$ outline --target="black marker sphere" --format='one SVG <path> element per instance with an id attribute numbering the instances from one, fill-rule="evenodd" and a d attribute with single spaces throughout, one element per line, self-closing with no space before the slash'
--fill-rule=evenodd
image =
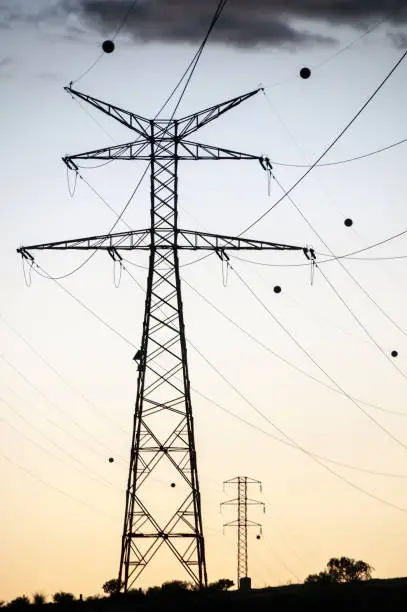
<path id="1" fill-rule="evenodd" d="M 395 358 L 396 357 L 398 356 L 398 351 L 394 350 L 391 352 L 391 356 Z"/>
<path id="2" fill-rule="evenodd" d="M 311 70 L 307 67 L 303 67 L 302 69 L 301 67 L 300 74 L 301 78 L 306 79 L 308 79 L 311 75 Z"/>
<path id="3" fill-rule="evenodd" d="M 111 53 L 114 51 L 115 47 L 114 42 L 110 40 L 105 40 L 102 45 L 102 48 L 105 53 Z"/>
<path id="4" fill-rule="evenodd" d="M 282 293 L 281 292 L 282 290 L 280 286 L 275 286 L 274 289 L 273 289 L 276 294 Z"/>
<path id="5" fill-rule="evenodd" d="M 109 458 L 109 463 L 113 463 L 114 462 L 114 458 L 112 457 Z"/>
<path id="6" fill-rule="evenodd" d="M 345 218 L 344 225 L 347 227 L 351 227 L 353 224 L 353 220 L 349 218 L 347 218 L 346 220 Z"/>

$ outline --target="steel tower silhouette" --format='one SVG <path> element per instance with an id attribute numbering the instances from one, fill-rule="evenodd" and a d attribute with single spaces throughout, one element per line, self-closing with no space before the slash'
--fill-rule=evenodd
<path id="1" fill-rule="evenodd" d="M 105 250 L 116 260 L 121 260 L 120 251 L 147 251 L 149 256 L 145 309 L 140 347 L 135 356 L 138 369 L 137 388 L 121 550 L 119 577 L 121 587 L 125 592 L 133 585 L 164 544 L 184 568 L 189 579 L 199 587 L 206 586 L 207 580 L 203 528 L 188 367 L 179 264 L 179 251 L 213 251 L 222 259 L 227 259 L 228 250 L 302 250 L 308 257 L 308 250 L 302 247 L 237 237 L 214 234 L 178 228 L 178 166 L 181 161 L 258 160 L 266 171 L 270 166 L 267 158 L 190 141 L 191 135 L 258 93 L 259 89 L 178 119 L 149 119 L 80 92 L 69 86 L 66 91 L 127 127 L 134 133 L 135 139 L 123 144 L 67 156 L 62 159 L 70 170 L 78 172 L 77 160 L 147 160 L 150 168 L 150 204 L 151 222 L 149 228 L 22 247 L 17 250 L 27 260 L 34 262 L 33 250 Z M 164 464 L 179 479 L 176 491 L 182 497 L 174 502 L 175 481 L 159 501 L 146 489 L 154 487 L 154 477 Z"/>
<path id="2" fill-rule="evenodd" d="M 248 506 L 257 505 L 261 505 L 265 511 L 265 503 L 247 497 L 248 485 L 254 484 L 258 485 L 261 492 L 261 482 L 246 476 L 239 476 L 222 483 L 236 486 L 237 490 L 237 498 L 228 501 L 222 502 L 221 506 L 227 505 L 230 506 L 237 506 L 237 519 L 224 524 L 224 527 L 237 527 L 237 585 L 239 589 L 241 578 L 248 578 L 248 550 L 247 535 L 249 527 L 259 527 L 259 538 L 262 531 L 261 524 L 248 519 Z"/>

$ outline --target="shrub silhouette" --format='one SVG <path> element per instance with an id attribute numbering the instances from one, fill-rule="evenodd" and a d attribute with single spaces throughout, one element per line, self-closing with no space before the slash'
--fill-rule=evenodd
<path id="1" fill-rule="evenodd" d="M 209 584 L 208 587 L 209 589 L 214 590 L 221 591 L 225 591 L 229 589 L 234 586 L 234 582 L 229 579 L 223 578 Z"/>
<path id="2" fill-rule="evenodd" d="M 177 580 L 172 581 L 164 582 L 161 587 L 161 592 L 164 594 L 177 594 L 192 590 L 192 585 L 188 582 Z"/>
<path id="3" fill-rule="evenodd" d="M 115 578 L 114 578 L 105 582 L 102 587 L 104 592 L 107 594 L 112 595 L 116 594 L 120 592 L 121 584 L 119 579 Z"/>
<path id="4" fill-rule="evenodd" d="M 338 558 L 331 558 L 327 564 L 327 569 L 317 574 L 311 574 L 306 578 L 305 583 L 340 583 L 370 580 L 372 576 L 372 572 L 374 568 L 367 563 L 361 560 L 357 561 L 351 558 L 345 557 Z"/>
<path id="5" fill-rule="evenodd" d="M 61 604 L 67 604 L 72 602 L 76 599 L 72 593 L 66 592 L 60 591 L 62 592 L 58 592 L 53 595 L 53 599 L 54 603 Z"/>
<path id="6" fill-rule="evenodd" d="M 23 595 L 18 597 L 11 601 L 9 603 L 7 607 L 13 609 L 17 609 L 24 608 L 30 604 L 29 598 L 27 596 Z"/>

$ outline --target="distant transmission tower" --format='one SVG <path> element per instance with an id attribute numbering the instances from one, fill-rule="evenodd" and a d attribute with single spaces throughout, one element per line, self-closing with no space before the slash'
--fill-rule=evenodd
<path id="1" fill-rule="evenodd" d="M 124 591 L 130 589 L 164 544 L 185 570 L 190 580 L 199 587 L 206 585 L 207 579 L 199 486 L 196 455 L 179 265 L 179 251 L 213 251 L 224 261 L 227 250 L 303 250 L 308 257 L 308 250 L 302 247 L 238 237 L 213 234 L 178 228 L 178 166 L 180 161 L 258 160 L 266 171 L 271 167 L 266 158 L 221 148 L 187 140 L 192 134 L 259 92 L 259 89 L 178 119 L 148 119 L 75 90 L 70 85 L 66 91 L 114 119 L 135 133 L 135 139 L 127 143 L 64 157 L 63 160 L 69 169 L 78 172 L 77 160 L 147 160 L 150 166 L 150 199 L 151 223 L 149 228 L 18 248 L 19 253 L 34 265 L 33 250 L 105 250 L 116 260 L 121 261 L 120 251 L 145 251 L 149 253 L 149 262 L 144 317 L 140 347 L 134 358 L 138 365 L 138 379 L 121 551 L 119 578 Z M 164 465 L 167 488 L 163 488 L 157 478 Z M 181 485 L 175 489 L 175 481 L 169 489 L 170 475 Z"/>
<path id="2" fill-rule="evenodd" d="M 259 540 L 262 528 L 260 523 L 254 522 L 248 519 L 248 506 L 259 505 L 263 506 L 263 510 L 265 510 L 265 503 L 248 498 L 248 485 L 255 484 L 259 486 L 261 492 L 261 482 L 257 480 L 244 476 L 239 476 L 232 479 L 225 481 L 224 485 L 230 484 L 237 487 L 237 498 L 222 503 L 221 505 L 237 506 L 238 519 L 224 524 L 224 527 L 237 527 L 237 582 L 238 588 L 243 588 L 250 585 L 250 580 L 248 576 L 248 549 L 247 532 L 249 527 L 259 527 L 259 532 L 257 536 Z"/>

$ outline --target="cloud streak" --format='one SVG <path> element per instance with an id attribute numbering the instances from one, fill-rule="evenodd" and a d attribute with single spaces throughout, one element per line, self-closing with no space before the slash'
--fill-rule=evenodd
<path id="1" fill-rule="evenodd" d="M 333 26 L 345 25 L 364 29 L 379 21 L 393 27 L 388 34 L 390 39 L 396 46 L 403 46 L 406 42 L 403 25 L 407 25 L 407 9 L 405 0 L 230 0 L 211 36 L 211 42 L 241 47 L 278 46 L 295 47 L 313 44 L 329 44 L 335 42 Z M 55 0 L 55 5 L 39 13 L 34 18 L 41 21 L 58 20 L 76 20 L 106 36 L 112 35 L 118 28 L 127 14 L 127 19 L 122 29 L 136 41 L 195 42 L 201 41 L 219 0 L 137 0 L 130 14 L 128 13 L 132 0 Z M 319 26 L 328 23 L 327 34 L 321 35 Z"/>

